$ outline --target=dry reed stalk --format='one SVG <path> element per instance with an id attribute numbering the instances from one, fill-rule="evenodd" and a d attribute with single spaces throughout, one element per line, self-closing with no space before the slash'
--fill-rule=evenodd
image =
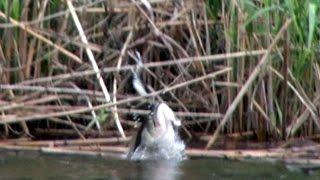
<path id="1" fill-rule="evenodd" d="M 284 60 L 282 71 L 284 79 L 284 83 L 283 81 L 284 86 L 283 91 L 284 93 L 282 101 L 283 116 L 282 121 L 282 137 L 284 141 L 288 136 L 286 133 L 287 124 L 288 110 L 288 98 L 287 94 L 288 88 L 288 65 L 290 57 L 290 45 L 289 34 L 288 29 L 285 33 L 285 43 L 283 55 L 283 62 Z M 268 71 L 271 73 L 272 73 L 272 71 Z"/>
<path id="2" fill-rule="evenodd" d="M 111 101 L 109 93 L 104 81 L 101 76 L 100 71 L 93 54 L 91 50 L 92 49 L 86 48 L 86 51 L 89 59 L 96 74 L 96 76 L 107 102 L 109 102 Z M 82 42 L 87 45 L 88 43 L 88 41 L 82 27 L 71 1 L 69 0 L 67 0 L 67 4 L 73 18 L 75 24 L 79 32 Z M 126 137 L 118 116 L 117 112 L 116 111 L 112 113 L 115 118 L 116 125 L 120 134 L 124 138 Z"/>
<path id="3" fill-rule="evenodd" d="M 42 135 L 52 137 L 71 137 L 69 138 L 75 137 L 77 136 L 76 132 L 72 129 L 57 129 L 50 127 L 52 128 L 36 128 L 35 127 L 34 132 L 36 135 L 41 137 Z M 103 131 L 99 132 L 95 130 L 85 130 L 86 127 L 82 125 L 78 124 L 75 124 L 83 135 L 90 138 L 99 137 L 118 137 L 119 135 L 118 131 L 117 130 L 111 131 L 113 130 Z M 127 122 L 130 122 L 128 121 L 122 121 L 123 124 L 127 125 Z M 63 122 L 67 122 L 69 121 L 65 121 Z M 129 134 L 131 133 L 126 133 Z"/>
<path id="4" fill-rule="evenodd" d="M 190 117 L 199 118 L 206 118 L 219 119 L 223 117 L 223 115 L 219 113 L 214 113 L 196 112 L 185 112 L 175 111 L 175 115 L 178 117 L 184 118 L 182 117 L 187 117 L 192 118 Z M 118 108 L 118 112 L 123 113 L 127 113 L 132 114 L 130 113 L 141 114 L 145 115 L 149 114 L 149 111 L 147 110 L 134 109 L 130 109 Z"/>
<path id="5" fill-rule="evenodd" d="M 128 153 L 129 148 L 128 147 L 118 146 L 106 146 L 88 147 L 74 146 L 72 147 L 61 147 L 60 149 L 61 151 L 65 150 L 68 151 L 68 150 L 76 152 L 98 152 L 103 154 L 104 153 L 117 153 L 122 154 L 124 155 L 127 151 Z"/>
<path id="6" fill-rule="evenodd" d="M 44 114 L 37 114 L 29 116 L 23 117 L 16 117 L 14 118 L 5 116 L 0 118 L 0 124 L 9 123 L 11 123 L 23 121 L 35 120 L 44 119 L 49 117 L 53 117 L 66 116 L 72 114 L 82 113 L 94 110 L 102 109 L 103 108 L 112 107 L 112 106 L 126 103 L 139 100 L 147 97 L 151 97 L 167 92 L 180 88 L 187 86 L 191 84 L 196 83 L 205 79 L 212 78 L 216 77 L 216 76 L 224 74 L 230 71 L 232 69 L 228 68 L 227 68 L 222 70 L 197 78 L 178 84 L 172 86 L 167 88 L 150 93 L 145 96 L 142 96 L 130 98 L 119 101 L 116 102 L 118 103 L 111 103 L 95 106 L 92 108 L 83 108 L 69 111 L 52 113 Z"/>
<path id="7" fill-rule="evenodd" d="M 274 47 L 280 39 L 282 35 L 287 29 L 291 23 L 291 19 L 287 20 L 286 21 L 277 34 L 275 38 L 269 47 L 266 53 L 261 59 L 259 63 L 253 71 L 241 89 L 232 103 L 228 108 L 223 119 L 215 131 L 212 137 L 206 146 L 206 149 L 210 148 L 217 138 L 220 133 L 221 130 L 229 119 L 230 117 L 233 113 L 239 103 L 254 81 L 260 74 L 261 72 L 265 70 L 265 66 L 268 61 L 268 57 Z"/>
<path id="8" fill-rule="evenodd" d="M 57 96 L 48 96 L 46 97 L 34 100 L 30 100 L 25 102 L 9 103 L 5 103 L 5 104 L 0 106 L 0 111 L 3 111 L 10 110 L 15 108 L 19 108 L 27 105 L 34 105 L 43 103 L 47 103 L 51 101 L 53 101 L 57 99 Z"/>
<path id="9" fill-rule="evenodd" d="M 169 60 L 161 62 L 158 62 L 144 63 L 144 67 L 147 68 L 155 68 L 165 66 L 170 66 L 180 64 L 184 64 L 192 62 L 202 61 L 215 62 L 219 62 L 223 61 L 227 59 L 235 59 L 243 57 L 256 56 L 264 55 L 266 52 L 266 50 L 255 50 L 253 51 L 236 52 L 232 53 L 220 54 L 204 56 L 194 57 L 182 58 L 175 60 Z M 96 73 L 92 70 L 88 70 L 86 71 L 69 73 L 48 77 L 36 78 L 31 80 L 27 80 L 20 83 L 22 85 L 24 85 L 36 83 L 41 83 L 59 80 L 64 80 L 72 78 L 82 77 L 83 76 L 93 75 Z M 117 67 L 107 67 L 100 71 L 101 72 L 107 73 L 116 72 L 118 71 Z M 125 65 L 127 66 L 123 66 L 118 70 L 123 71 L 129 71 L 136 66 L 132 65 Z"/>
<path id="10" fill-rule="evenodd" d="M 188 125 L 186 131 L 200 131 L 204 134 L 217 125 L 222 118 L 223 114 L 239 91 L 244 88 L 243 83 L 253 70 L 261 56 L 275 55 L 281 58 L 285 49 L 296 52 L 297 48 L 287 46 L 271 52 L 262 48 L 271 46 L 272 35 L 269 26 L 265 34 L 251 32 L 247 22 L 245 5 L 239 1 L 221 1 L 221 12 L 210 20 L 207 17 L 205 1 L 184 0 L 184 5 L 176 5 L 166 0 L 152 1 L 148 4 L 129 0 L 116 0 L 104 1 L 106 5 L 110 3 L 114 5 L 102 7 L 102 0 L 91 3 L 71 1 L 76 7 L 72 13 L 82 17 L 78 29 L 68 25 L 71 9 L 64 5 L 52 7 L 48 0 L 40 2 L 38 7 L 33 6 L 29 18 L 20 18 L 18 24 L 10 22 L 0 24 L 0 28 L 5 26 L 2 41 L 6 41 L 6 47 L 0 46 L 0 58 L 5 59 L 3 68 L 0 69 L 1 89 L 6 89 L 0 96 L 0 111 L 6 133 L 18 130 L 6 124 L 20 121 L 47 120 L 49 125 L 48 134 L 40 133 L 51 136 L 55 131 L 49 132 L 55 124 L 70 132 L 63 135 L 70 137 L 76 135 L 70 127 L 75 127 L 84 135 L 91 137 L 82 130 L 94 123 L 91 117 L 109 115 L 111 110 L 120 114 L 114 118 L 126 128 L 129 135 L 134 121 L 127 115 L 132 113 L 147 114 L 148 112 L 137 108 L 136 101 L 146 97 L 132 97 L 132 92 L 128 86 L 130 79 L 130 71 L 133 67 L 130 52 L 139 51 L 143 57 L 145 71 L 141 75 L 143 80 L 152 92 L 147 97 L 154 97 L 169 104 L 176 112 L 177 116 L 182 118 L 184 125 Z M 287 137 L 298 132 L 302 134 L 315 132 L 314 123 L 318 126 L 316 119 L 317 115 L 318 100 L 311 101 L 311 97 L 317 97 L 316 93 L 303 89 L 304 83 L 294 79 L 288 70 L 287 84 L 290 91 L 293 87 L 294 93 L 284 94 L 273 71 L 269 68 L 265 76 L 256 81 L 258 85 L 248 89 L 229 119 L 225 133 L 254 131 L 257 135 L 262 134 L 259 130 L 263 129 L 266 135 L 274 135 L 279 132 L 278 128 L 287 128 Z M 47 44 L 33 34 L 28 33 L 21 27 L 26 27 L 38 35 L 55 42 L 56 46 L 66 49 L 83 59 L 88 48 L 93 53 L 97 66 L 107 68 L 94 70 L 91 63 L 84 60 L 82 64 L 62 60 L 66 57 L 58 49 Z M 97 73 L 101 74 L 106 87 L 113 90 L 112 102 L 107 102 L 102 91 L 96 90 L 98 82 L 94 79 Z M 297 109 L 298 113 L 284 113 L 290 118 L 299 119 L 280 125 L 277 120 L 281 120 L 283 107 Z M 255 19 L 252 24 L 263 22 L 267 27 L 275 19 L 268 11 L 268 16 Z M 197 79 L 226 68 L 233 68 L 227 72 L 227 76 Z M 280 99 L 293 97 L 294 102 L 302 102 L 302 104 L 286 104 Z M 81 41 L 82 35 L 76 32 L 82 29 L 84 35 L 91 43 Z M 279 62 L 267 63 L 275 69 L 279 69 Z M 104 130 L 115 127 L 106 122 L 102 126 Z M 198 84 L 182 84 L 196 78 Z M 32 128 L 44 128 L 41 121 L 36 127 L 31 123 Z M 80 91 L 70 87 L 70 83 L 79 87 Z M 6 17 L 13 16 L 9 9 Z M 25 10 L 28 6 L 28 2 L 23 2 Z M 275 97 L 273 92 L 279 93 L 281 97 Z M 18 41 L 15 37 L 16 32 L 20 35 Z M 67 116 L 58 120 L 57 116 Z M 87 105 L 90 100 L 94 106 Z M 106 108 L 106 111 L 94 111 Z M 289 46 L 294 46 L 292 39 Z M 312 119 L 308 124 L 303 122 Z M 262 8 L 263 3 L 256 6 Z M 263 49 L 252 51 L 247 49 Z M 273 112 L 275 107 L 279 111 Z M 317 92 L 320 87 L 318 82 Z M 222 53 L 213 55 L 210 53 Z"/>
<path id="11" fill-rule="evenodd" d="M 19 60 L 23 62 L 20 64 L 24 65 L 27 64 L 27 43 L 28 43 L 27 39 L 27 35 L 26 31 L 22 31 L 20 32 L 19 41 Z M 22 21 L 26 21 L 28 19 L 29 13 L 28 7 L 31 1 L 29 0 L 27 0 L 24 5 L 21 15 L 22 15 L 21 19 Z M 22 80 L 23 79 L 26 78 L 26 73 L 24 70 Z M 27 69 L 23 69 L 25 70 Z"/>
<path id="12" fill-rule="evenodd" d="M 265 113 L 263 109 L 254 98 L 253 100 L 252 97 L 250 97 L 252 102 L 253 102 L 253 104 L 258 111 L 266 121 L 269 126 L 273 128 L 272 129 L 278 134 L 276 135 L 280 135 L 280 130 L 276 127 L 277 126 L 273 124 L 270 118 L 271 117 L 268 117 L 267 113 Z"/>
<path id="13" fill-rule="evenodd" d="M 118 138 L 114 137 L 116 138 L 100 138 L 88 139 L 82 140 L 84 139 L 70 140 L 59 140 L 49 141 L 51 140 L 43 141 L 30 141 L 28 140 L 24 141 L 18 140 L 20 141 L 12 140 L 6 141 L 5 144 L 17 146 L 29 146 L 48 147 L 57 147 L 64 146 L 66 147 L 71 146 L 75 146 L 75 145 L 79 146 L 96 145 L 104 145 L 116 143 L 126 143 L 130 141 L 131 139 L 131 137 L 123 138 Z"/>
<path id="14" fill-rule="evenodd" d="M 60 93 L 77 94 L 84 95 L 93 95 L 100 96 L 104 93 L 88 90 L 83 90 L 71 88 L 56 87 L 52 87 L 34 86 L 14 85 L 6 84 L 0 84 L 0 88 L 4 90 L 17 90 L 26 91 L 45 92 Z"/>
<path id="15" fill-rule="evenodd" d="M 72 128 L 73 127 L 75 127 L 79 130 L 78 135 L 79 133 L 80 131 L 81 133 L 79 134 L 83 134 L 81 131 L 82 130 L 86 129 L 84 128 L 86 127 L 82 125 L 74 122 L 66 121 L 65 120 L 53 117 L 49 117 L 48 120 L 52 122 L 54 122 L 58 124 L 61 124 L 69 126 Z"/>
<path id="16" fill-rule="evenodd" d="M 119 70 L 121 66 L 123 59 L 124 55 L 125 57 L 125 52 L 127 51 L 127 47 L 132 38 L 134 32 L 130 31 L 129 35 L 128 35 L 124 44 L 121 50 L 120 55 L 117 62 L 117 66 L 116 66 L 118 70 L 114 76 L 113 83 L 113 98 L 112 102 L 115 103 L 117 102 L 117 78 L 119 78 Z M 115 115 L 115 119 L 120 122 L 118 113 L 117 108 L 117 106 L 114 106 L 113 109 L 114 112 L 117 112 L 113 115 Z"/>
<path id="17" fill-rule="evenodd" d="M 289 163 L 310 164 L 319 165 L 320 161 L 316 159 L 302 157 L 309 155 L 310 157 L 310 152 L 307 152 L 305 148 L 300 148 L 295 151 L 279 148 L 275 149 L 261 150 L 211 150 L 189 149 L 186 150 L 186 155 L 190 158 L 220 158 L 238 160 L 242 160 L 246 161 L 250 159 L 270 160 L 271 159 L 275 160 Z M 17 151 L 15 152 L 25 151 L 41 153 L 48 154 L 59 154 L 70 155 L 95 156 L 104 157 L 112 155 L 113 158 L 117 157 L 121 159 L 125 158 L 124 154 L 128 151 L 128 147 L 118 146 L 90 146 L 92 147 L 84 146 L 80 146 L 62 147 L 58 148 L 52 147 L 16 146 L 4 144 L 0 144 L 0 150 L 11 151 Z M 317 147 L 311 147 L 312 151 Z"/>
<path id="18" fill-rule="evenodd" d="M 55 44 L 55 43 L 48 39 L 43 36 L 40 35 L 34 31 L 29 27 L 15 20 L 10 17 L 6 17 L 8 16 L 4 14 L 4 13 L 0 11 L 0 17 L 4 19 L 9 19 L 9 20 L 12 24 L 16 25 L 23 30 L 40 40 L 51 46 L 52 46 L 65 55 L 76 62 L 80 64 L 82 63 L 82 60 L 78 57 L 72 53 L 62 47 Z"/>
<path id="19" fill-rule="evenodd" d="M 298 159 L 308 154 L 305 148 L 297 148 L 296 152 L 290 149 L 278 148 L 273 149 L 259 150 L 211 150 L 189 149 L 186 150 L 186 155 L 190 158 L 224 158 L 237 160 L 260 159 L 274 159 L 279 161 L 288 160 L 293 160 Z M 108 152 L 125 154 L 128 150 L 128 148 L 119 146 L 100 146 L 98 147 L 72 147 L 71 150 L 79 151 L 98 152 L 103 153 Z M 315 150 L 316 147 L 312 147 L 312 150 Z M 68 150 L 68 148 L 64 148 L 62 149 Z M 314 162 L 318 162 L 315 159 Z M 313 159 L 308 159 L 311 160 Z"/>
<path id="20" fill-rule="evenodd" d="M 63 16 L 69 13 L 69 10 L 63 10 L 65 11 L 60 11 L 56 13 L 51 14 L 34 20 L 22 21 L 20 21 L 20 23 L 26 26 L 29 26 L 38 24 L 43 23 L 46 21 Z M 96 5 L 105 1 L 106 0 L 97 0 L 93 2 L 91 2 L 86 4 L 75 8 L 76 11 L 83 11 L 86 9 L 91 7 L 92 6 Z M 1 23 L 0 26 L 0 28 L 11 28 L 18 27 L 18 25 L 17 24 L 7 23 Z M 43 8 L 42 7 L 41 12 L 44 12 L 45 8 Z M 41 13 L 40 14 L 41 16 Z"/>
<path id="21" fill-rule="evenodd" d="M 309 111 L 314 122 L 318 128 L 319 129 L 320 129 L 320 125 L 318 121 L 318 115 L 317 117 L 316 113 L 312 107 L 314 107 L 314 105 L 313 103 L 308 101 L 293 85 L 291 82 L 287 81 L 287 84 L 289 87 L 296 95 L 301 102 L 303 104 L 304 104 L 308 111 Z M 274 74 L 278 76 L 282 81 L 284 78 L 278 71 L 271 67 L 269 67 Z M 300 125 L 301 126 L 304 121 L 308 119 L 305 118 L 302 118 L 303 120 Z"/>

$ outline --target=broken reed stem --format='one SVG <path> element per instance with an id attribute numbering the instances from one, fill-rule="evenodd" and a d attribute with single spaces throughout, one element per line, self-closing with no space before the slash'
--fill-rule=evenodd
<path id="1" fill-rule="evenodd" d="M 107 102 L 110 102 L 111 99 L 106 86 L 103 79 L 102 79 L 99 68 L 97 64 L 93 54 L 91 50 L 87 46 L 86 50 L 88 57 L 92 65 L 93 69 L 95 72 L 96 76 L 101 88 Z M 81 40 L 84 44 L 88 45 L 89 43 L 83 30 L 82 26 L 80 22 L 73 6 L 71 0 L 66 0 L 67 4 L 73 18 L 75 24 L 78 30 Z M 124 138 L 126 137 L 124 133 L 124 131 L 119 120 L 119 119 L 116 118 L 115 121 L 116 121 L 116 125 L 120 134 Z M 113 112 L 114 117 L 118 117 L 117 112 Z"/>
<path id="2" fill-rule="evenodd" d="M 0 89 L 6 90 L 4 89 L 11 90 L 16 90 L 27 91 L 46 92 L 57 93 L 76 94 L 84 95 L 101 96 L 102 94 L 102 93 L 97 91 L 87 90 L 78 89 L 59 87 L 52 87 L 34 86 L 29 86 L 21 85 L 17 84 L 17 85 L 4 84 L 0 84 Z"/>
<path id="3" fill-rule="evenodd" d="M 52 140 L 36 141 L 32 141 L 26 140 L 28 141 L 15 140 L 11 140 L 4 143 L 9 145 L 25 146 L 51 146 L 49 147 L 57 146 L 61 146 L 80 145 L 98 145 L 116 143 L 124 143 L 130 141 L 131 137 L 123 138 L 111 137 L 113 138 L 103 138 L 85 139 L 65 140 L 58 140 L 50 141 Z"/>
<path id="4" fill-rule="evenodd" d="M 148 94 L 144 96 L 135 97 L 117 101 L 117 103 L 111 103 L 99 105 L 92 108 L 84 108 L 62 112 L 49 113 L 45 114 L 37 114 L 29 116 L 23 117 L 11 117 L 7 118 L 4 116 L 0 117 L 0 124 L 13 123 L 22 121 L 26 121 L 43 119 L 51 117 L 55 117 L 64 116 L 72 114 L 82 113 L 87 112 L 92 110 L 96 110 L 126 103 L 135 101 L 140 100 L 144 98 L 151 97 L 168 92 L 174 90 L 178 88 L 184 87 L 197 82 L 207 79 L 216 77 L 216 76 L 224 74 L 231 71 L 231 68 L 226 68 L 210 74 L 209 74 L 182 83 L 166 88 Z"/>
<path id="5" fill-rule="evenodd" d="M 248 90 L 254 81 L 259 75 L 261 76 L 266 67 L 265 66 L 268 61 L 268 58 L 272 50 L 277 43 L 280 39 L 291 23 L 291 19 L 288 19 L 281 28 L 280 30 L 271 44 L 268 48 L 267 51 L 261 59 L 260 61 L 251 74 L 248 79 L 240 90 L 236 97 L 231 104 L 227 110 L 224 117 L 221 122 L 218 126 L 214 133 L 209 141 L 206 146 L 206 149 L 209 149 L 211 147 L 218 137 L 221 130 L 225 125 L 230 118 L 237 106 L 240 102 L 245 94 Z"/>
<path id="6" fill-rule="evenodd" d="M 266 50 L 255 50 L 253 51 L 245 51 L 230 53 L 205 56 L 190 57 L 186 58 L 182 58 L 175 60 L 169 60 L 161 62 L 144 63 L 144 67 L 147 68 L 155 68 L 159 67 L 176 65 L 189 63 L 192 62 L 198 62 L 202 61 L 211 62 L 216 62 L 220 61 L 233 59 L 250 56 L 258 56 L 266 54 Z M 95 74 L 95 70 L 89 70 L 85 71 L 69 73 L 47 77 L 40 78 L 29 80 L 24 81 L 18 84 L 24 84 L 24 85 L 36 83 L 41 83 L 59 80 L 65 80 L 65 79 L 81 77 Z M 116 67 L 109 67 L 105 68 L 99 72 L 110 73 L 120 71 L 128 71 L 136 67 L 134 66 L 136 65 L 126 65 L 128 66 L 123 66 L 119 69 Z"/>
<path id="7" fill-rule="evenodd" d="M 287 84 L 289 87 L 296 95 L 303 105 L 305 105 L 306 109 L 310 112 L 311 116 L 315 123 L 318 128 L 319 129 L 320 129 L 320 125 L 318 121 L 318 119 L 316 113 L 313 109 L 311 104 L 309 103 L 308 102 L 301 94 L 293 85 L 293 84 L 288 81 L 287 80 Z M 270 70 L 282 80 L 284 80 L 284 78 L 280 73 L 270 66 Z M 305 120 L 307 120 L 306 118 Z M 301 123 L 300 125 L 302 125 Z"/>
<path id="8" fill-rule="evenodd" d="M 292 125 L 289 126 L 286 131 L 287 131 L 287 139 L 290 136 L 294 136 L 299 129 L 302 125 L 308 118 L 310 114 L 310 112 L 308 108 L 306 108 L 303 112 L 296 120 L 296 121 L 293 122 Z M 319 99 L 320 101 L 320 95 L 318 95 L 315 99 L 314 97 L 313 103 L 318 106 L 320 104 Z"/>

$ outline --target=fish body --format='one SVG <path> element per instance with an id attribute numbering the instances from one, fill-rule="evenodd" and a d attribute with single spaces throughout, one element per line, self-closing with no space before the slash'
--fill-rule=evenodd
<path id="1" fill-rule="evenodd" d="M 155 159 L 183 159 L 185 156 L 184 152 L 185 146 L 183 142 L 180 138 L 178 134 L 178 130 L 181 125 L 181 121 L 175 116 L 174 112 L 166 103 L 162 102 L 163 103 L 155 103 L 151 109 L 149 114 L 147 118 L 143 121 L 139 128 L 133 143 L 128 153 L 127 158 L 132 160 Z M 143 96 L 147 95 L 147 91 L 146 91 L 142 82 L 139 77 L 140 71 L 143 66 L 140 55 L 137 55 L 138 59 L 137 64 L 138 66 L 136 71 L 133 71 L 133 78 L 132 85 L 139 95 Z"/>

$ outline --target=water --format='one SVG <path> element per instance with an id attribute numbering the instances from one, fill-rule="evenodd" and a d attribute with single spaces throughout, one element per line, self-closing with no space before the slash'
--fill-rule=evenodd
<path id="1" fill-rule="evenodd" d="M 170 129 L 163 137 L 159 138 L 144 138 L 149 140 L 146 142 L 141 143 L 133 152 L 128 154 L 128 158 L 132 160 L 159 160 L 163 159 L 175 161 L 181 161 L 185 159 L 186 158 L 185 151 L 185 145 L 183 141 L 182 141 L 177 133 L 176 134 L 172 128 L 172 132 L 170 134 Z"/>
<path id="2" fill-rule="evenodd" d="M 124 179 L 156 179 L 163 180 L 184 179 L 182 180 L 203 179 L 291 179 L 320 179 L 320 172 L 317 170 L 307 172 L 298 168 L 286 168 L 283 164 L 260 162 L 247 162 L 231 161 L 220 159 L 204 159 L 186 160 L 179 163 L 171 163 L 167 161 L 149 162 L 130 162 L 125 160 L 78 156 L 44 155 L 19 155 L 0 155 L 0 179 L 89 179 L 109 179 L 113 180 Z"/>

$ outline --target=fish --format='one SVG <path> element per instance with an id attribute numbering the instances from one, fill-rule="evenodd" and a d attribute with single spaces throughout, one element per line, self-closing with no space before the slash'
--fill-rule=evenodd
<path id="1" fill-rule="evenodd" d="M 166 158 L 170 158 L 171 151 L 177 149 L 177 151 L 184 151 L 185 146 L 182 140 L 181 142 L 178 132 L 181 125 L 181 120 L 176 117 L 173 110 L 164 102 L 157 102 L 159 103 L 154 103 L 150 109 L 150 112 L 147 118 L 143 120 L 136 134 L 136 135 L 127 155 L 128 159 L 144 159 L 144 157 L 157 156 L 162 153 Z M 133 71 L 133 78 L 132 85 L 139 95 L 143 96 L 148 95 L 141 80 L 139 77 L 142 65 L 141 60 L 141 56 L 137 56 L 138 60 L 137 64 L 139 66 L 136 71 Z M 168 149 L 166 148 L 171 147 Z"/>

